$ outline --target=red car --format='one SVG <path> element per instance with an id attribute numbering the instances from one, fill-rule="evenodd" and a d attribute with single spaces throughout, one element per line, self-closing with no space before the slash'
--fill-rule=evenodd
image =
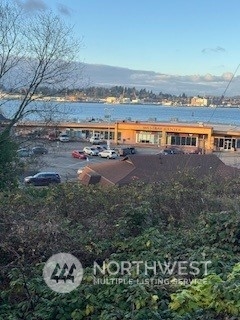
<path id="1" fill-rule="evenodd" d="M 87 159 L 87 157 L 85 153 L 83 152 L 85 151 L 79 150 L 75 150 L 73 151 L 72 152 L 72 157 L 74 158 L 83 159 Z"/>

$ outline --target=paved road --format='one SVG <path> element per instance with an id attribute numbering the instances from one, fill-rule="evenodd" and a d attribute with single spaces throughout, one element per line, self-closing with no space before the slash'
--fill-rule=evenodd
<path id="1" fill-rule="evenodd" d="M 240 169 L 240 152 L 223 151 L 221 152 L 217 152 L 215 153 L 225 164 L 236 167 Z"/>
<path id="2" fill-rule="evenodd" d="M 77 173 L 78 169 L 83 168 L 87 165 L 91 163 L 97 163 L 105 161 L 117 161 L 113 160 L 103 159 L 97 156 L 89 156 L 87 160 L 83 160 L 77 159 L 72 158 L 71 153 L 74 149 L 82 150 L 84 146 L 89 145 L 89 143 L 77 142 L 68 142 L 64 143 L 58 142 L 47 142 L 46 146 L 50 152 L 46 155 L 40 156 L 39 159 L 39 164 L 35 171 L 53 171 L 58 172 L 61 176 L 63 181 L 72 181 L 77 180 Z M 236 152 L 219 152 L 215 153 L 224 163 L 240 168 L 240 153 Z M 138 154 L 155 154 L 159 153 L 159 148 L 147 147 L 137 147 L 136 149 Z M 121 160 L 121 157 L 117 158 Z"/>

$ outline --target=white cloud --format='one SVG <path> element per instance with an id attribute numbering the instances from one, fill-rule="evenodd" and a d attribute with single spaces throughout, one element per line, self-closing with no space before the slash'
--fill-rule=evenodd
<path id="1" fill-rule="evenodd" d="M 101 86 L 105 87 L 118 86 L 135 87 L 139 89 L 145 88 L 157 93 L 161 92 L 178 95 L 185 93 L 188 95 L 213 95 L 220 96 L 224 93 L 225 96 L 232 96 L 240 94 L 240 76 L 236 77 L 231 81 L 233 74 L 230 72 L 225 73 L 220 76 L 209 74 L 201 75 L 197 74 L 195 75 L 170 75 L 158 73 L 150 71 L 131 70 L 131 69 L 115 67 L 104 65 L 100 65 L 84 64 L 84 73 L 90 80 L 91 86 Z"/>

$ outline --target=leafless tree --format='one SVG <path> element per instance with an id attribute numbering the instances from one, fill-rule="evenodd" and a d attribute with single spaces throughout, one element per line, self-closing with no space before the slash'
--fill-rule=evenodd
<path id="1" fill-rule="evenodd" d="M 82 73 L 82 66 L 77 60 L 79 51 L 81 44 L 81 40 L 73 38 L 73 30 L 71 26 L 66 25 L 62 19 L 51 12 L 42 11 L 29 15 L 16 4 L 0 0 L 0 88 L 6 88 L 15 92 L 21 92 L 17 101 L 17 107 L 14 112 L 10 122 L 5 131 L 9 132 L 12 127 L 27 114 L 33 112 L 39 112 L 35 104 L 37 93 L 39 99 L 39 90 L 42 86 L 58 90 L 62 88 L 73 87 L 75 81 L 81 79 Z M 4 103 L 4 96 L 2 102 Z"/>

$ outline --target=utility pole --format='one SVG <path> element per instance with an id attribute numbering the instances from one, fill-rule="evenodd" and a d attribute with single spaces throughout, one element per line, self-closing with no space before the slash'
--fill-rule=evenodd
<path id="1" fill-rule="evenodd" d="M 105 115 L 105 119 L 107 119 L 108 123 L 108 134 L 107 145 L 107 149 L 111 149 L 110 144 L 110 128 L 111 116 L 111 112 L 115 110 L 112 108 L 104 108 L 105 112 L 106 112 Z"/>

